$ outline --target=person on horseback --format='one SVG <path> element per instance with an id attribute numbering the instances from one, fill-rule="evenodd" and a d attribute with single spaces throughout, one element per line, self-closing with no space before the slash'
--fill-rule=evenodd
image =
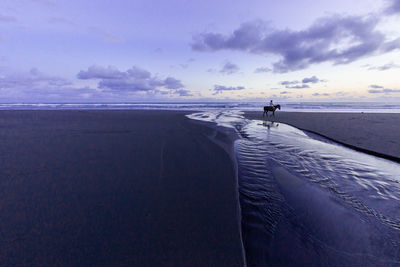
<path id="1" fill-rule="evenodd" d="M 266 114 L 268 117 L 268 112 L 270 111 L 272 112 L 272 116 L 275 116 L 275 110 L 278 109 L 279 109 L 280 111 L 281 107 L 278 103 L 278 105 L 274 105 L 273 102 L 273 100 L 270 100 L 270 105 L 268 106 L 264 106 L 264 109 L 263 118 Z"/>

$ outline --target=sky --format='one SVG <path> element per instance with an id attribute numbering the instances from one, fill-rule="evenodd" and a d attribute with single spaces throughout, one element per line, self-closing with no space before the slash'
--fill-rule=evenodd
<path id="1" fill-rule="evenodd" d="M 174 0 L 95 0 L 1 0 L 0 5 L 0 103 L 52 103 L 69 102 L 73 103 L 110 102 L 211 101 L 297 101 L 369 101 L 400 102 L 400 0 L 343 0 L 327 1 L 305 0 L 220 0 L 216 1 Z"/>

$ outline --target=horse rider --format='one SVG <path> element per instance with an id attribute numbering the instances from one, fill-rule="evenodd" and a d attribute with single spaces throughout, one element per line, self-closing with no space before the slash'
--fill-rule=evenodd
<path id="1" fill-rule="evenodd" d="M 273 100 L 270 100 L 269 106 L 273 107 L 274 105 L 273 104 Z"/>

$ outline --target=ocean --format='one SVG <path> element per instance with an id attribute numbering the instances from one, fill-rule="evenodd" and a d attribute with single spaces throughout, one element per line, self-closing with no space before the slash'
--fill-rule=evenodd
<path id="1" fill-rule="evenodd" d="M 161 110 L 191 110 L 195 111 L 218 110 L 225 110 L 262 111 L 262 107 L 269 104 L 266 102 L 150 102 L 137 102 L 135 103 L 6 103 L 0 104 L 0 110 L 49 110 L 84 109 L 88 110 L 95 109 L 109 109 L 113 110 L 120 109 Z M 363 112 L 396 113 L 400 113 L 400 103 L 390 102 L 279 102 L 282 108 L 281 111 L 321 112 Z"/>

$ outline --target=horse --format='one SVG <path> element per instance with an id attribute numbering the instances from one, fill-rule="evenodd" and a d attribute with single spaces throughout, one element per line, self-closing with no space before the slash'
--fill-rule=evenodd
<path id="1" fill-rule="evenodd" d="M 279 109 L 280 111 L 281 107 L 278 103 L 278 105 L 270 106 L 264 106 L 264 110 L 263 117 L 264 117 L 266 113 L 268 117 L 268 112 L 271 111 L 273 116 L 275 116 L 274 114 L 276 109 Z"/>

